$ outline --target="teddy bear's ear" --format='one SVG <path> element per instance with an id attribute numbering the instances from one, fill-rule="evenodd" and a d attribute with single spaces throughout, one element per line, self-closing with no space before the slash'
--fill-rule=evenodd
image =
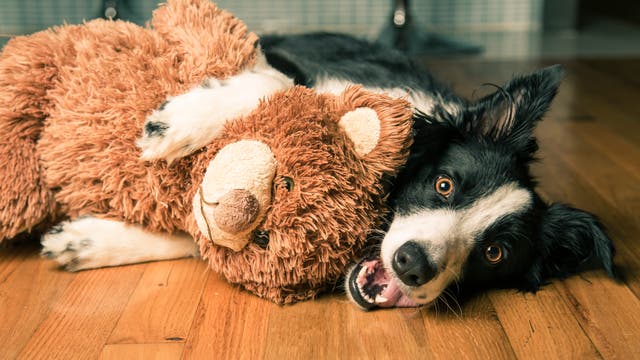
<path id="1" fill-rule="evenodd" d="M 359 156 L 363 157 L 370 153 L 378 144 L 380 140 L 381 121 L 375 110 L 369 107 L 359 107 L 344 114 L 341 118 L 339 122 L 340 127 L 345 131 L 354 144 L 356 152 Z"/>
<path id="2" fill-rule="evenodd" d="M 181 81 L 188 83 L 197 83 L 208 77 L 224 78 L 233 75 L 246 66 L 253 64 L 258 53 L 258 38 L 253 32 L 248 32 L 245 24 L 230 13 L 217 7 L 211 0 L 169 0 L 154 11 L 151 23 L 153 27 L 169 44 L 172 51 L 176 51 L 180 69 Z"/>
<path id="3" fill-rule="evenodd" d="M 356 154 L 367 163 L 367 167 L 387 173 L 395 173 L 406 161 L 411 143 L 412 120 L 413 112 L 410 103 L 402 99 L 394 99 L 385 95 L 365 91 L 361 86 L 353 86 L 348 88 L 340 95 L 336 101 L 340 127 L 344 130 L 354 145 Z"/>

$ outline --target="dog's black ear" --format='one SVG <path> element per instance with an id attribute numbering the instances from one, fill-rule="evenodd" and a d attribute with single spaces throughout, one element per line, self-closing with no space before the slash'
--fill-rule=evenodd
<path id="1" fill-rule="evenodd" d="M 472 109 L 475 113 L 474 120 L 468 125 L 473 131 L 482 136 L 491 138 L 497 141 L 504 141 L 514 146 L 517 150 L 534 152 L 537 148 L 532 139 L 532 133 L 536 123 L 544 116 L 557 92 L 563 76 L 563 71 L 561 65 L 555 65 L 540 70 L 528 75 L 515 77 L 503 87 L 498 87 L 498 91 L 479 100 Z"/>
<path id="2" fill-rule="evenodd" d="M 597 267 L 603 267 L 609 276 L 617 278 L 613 262 L 614 247 L 603 226 L 593 214 L 561 204 L 551 204 L 541 219 L 540 227 L 539 240 L 535 245 L 536 251 L 534 262 L 526 276 L 527 281 L 525 289 L 534 291 L 549 278 L 562 278 L 580 271 Z"/>
<path id="3" fill-rule="evenodd" d="M 424 164 L 434 162 L 450 144 L 459 138 L 459 133 L 455 127 L 434 117 L 419 112 L 415 112 L 413 119 L 413 142 L 410 151 L 409 158 L 399 176 L 401 178 L 406 176 L 411 177 L 416 169 L 423 168 Z"/>

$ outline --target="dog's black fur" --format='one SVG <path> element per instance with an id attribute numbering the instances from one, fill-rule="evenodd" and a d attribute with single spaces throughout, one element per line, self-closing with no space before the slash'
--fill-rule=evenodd
<path id="1" fill-rule="evenodd" d="M 296 84 L 315 86 L 325 78 L 340 79 L 374 88 L 399 88 L 422 92 L 434 100 L 435 104 L 425 113 L 415 112 L 415 139 L 408 162 L 395 182 L 391 203 L 397 217 L 439 209 L 465 210 L 479 199 L 506 184 L 515 184 L 531 194 L 530 205 L 487 224 L 473 237 L 473 244 L 456 281 L 462 289 L 482 289 L 492 287 L 510 287 L 534 292 L 550 278 L 567 276 L 595 263 L 603 267 L 609 275 L 615 276 L 612 259 L 615 250 L 597 218 L 589 213 L 561 204 L 548 204 L 535 193 L 536 183 L 529 170 L 538 147 L 533 131 L 536 124 L 544 115 L 556 93 L 562 77 L 562 70 L 558 65 L 543 69 L 526 76 L 518 76 L 492 94 L 473 102 L 460 98 L 399 52 L 347 36 L 331 34 L 309 34 L 283 37 L 263 37 L 261 45 L 270 64 L 295 79 Z M 400 274 L 396 267 L 397 253 L 392 264 L 383 264 L 401 283 L 402 293 L 412 294 L 436 274 L 425 274 L 425 267 L 415 266 L 408 274 Z M 433 185 L 442 174 L 451 178 L 456 190 L 446 198 L 438 193 Z M 497 244 L 505 253 L 499 264 L 488 263 L 485 253 L 489 244 Z M 357 294 L 351 296 L 361 307 L 370 308 L 373 304 Z M 425 261 L 431 261 L 427 248 L 416 239 Z M 442 264 L 432 264 L 431 268 L 441 270 Z M 421 303 L 422 297 L 413 296 L 412 300 Z"/>

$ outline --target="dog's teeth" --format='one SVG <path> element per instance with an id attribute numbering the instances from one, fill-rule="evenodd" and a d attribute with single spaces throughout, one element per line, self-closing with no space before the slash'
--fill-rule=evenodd
<path id="1" fill-rule="evenodd" d="M 375 301 L 377 303 L 382 303 L 387 301 L 388 299 L 380 294 L 376 296 Z"/>
<path id="2" fill-rule="evenodd" d="M 359 272 L 358 275 L 358 279 L 361 279 L 366 277 L 367 273 L 367 267 L 363 266 Z"/>

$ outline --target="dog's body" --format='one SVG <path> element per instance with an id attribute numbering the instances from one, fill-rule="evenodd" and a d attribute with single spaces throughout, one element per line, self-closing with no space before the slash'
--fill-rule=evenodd
<path id="1" fill-rule="evenodd" d="M 364 309 L 379 306 L 411 306 L 430 303 L 454 283 L 462 283 L 462 287 L 511 287 L 535 291 L 548 277 L 563 276 L 577 271 L 592 259 L 598 260 L 611 276 L 613 249 L 596 218 L 589 214 L 563 205 L 544 203 L 534 191 L 535 183 L 528 170 L 537 146 L 531 132 L 547 109 L 557 90 L 563 72 L 557 66 L 515 79 L 495 93 L 472 103 L 455 95 L 400 53 L 346 36 L 323 34 L 282 37 L 264 37 L 262 43 L 265 57 L 252 68 L 228 80 L 207 85 L 171 99 L 150 117 L 139 144 L 146 159 L 164 158 L 171 161 L 205 145 L 218 133 L 214 126 L 206 136 L 188 126 L 205 121 L 200 115 L 205 104 L 223 97 L 232 104 L 222 116 L 232 118 L 250 111 L 259 99 L 296 83 L 314 87 L 317 91 L 338 93 L 351 84 L 363 84 L 367 89 L 409 98 L 416 110 L 415 140 L 409 162 L 396 181 L 391 201 L 396 214 L 382 242 L 380 255 L 357 264 L 346 278 L 349 296 Z M 69 259 L 68 238 L 86 239 L 90 234 L 72 235 L 77 228 L 73 221 L 62 226 L 63 231 L 44 237 L 45 252 L 63 263 Z M 141 261 L 140 251 L 131 251 L 132 242 L 126 241 L 132 257 L 121 256 L 116 260 L 76 244 L 76 248 L 92 257 L 91 267 L 110 266 Z M 157 260 L 193 254 L 195 246 L 181 240 L 180 246 L 167 246 L 166 253 L 154 255 Z M 122 232 L 139 231 L 126 225 L 109 223 L 104 226 L 119 226 Z M 113 241 L 105 252 L 125 250 Z M 161 237 L 159 241 L 175 244 L 176 239 Z M 85 218 L 99 226 L 103 220 Z"/>

